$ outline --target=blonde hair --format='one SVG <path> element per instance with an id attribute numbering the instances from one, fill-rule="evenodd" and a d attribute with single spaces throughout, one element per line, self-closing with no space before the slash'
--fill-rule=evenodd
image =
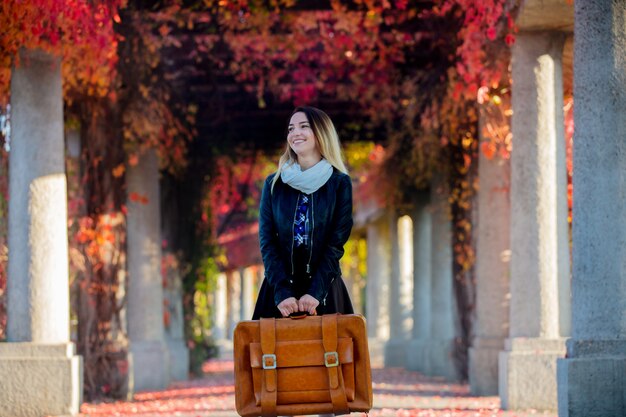
<path id="1" fill-rule="evenodd" d="M 310 125 L 315 138 L 317 147 L 322 157 L 326 159 L 333 167 L 346 174 L 348 174 L 344 161 L 339 139 L 337 132 L 329 116 L 321 110 L 314 107 L 306 106 L 301 106 L 294 109 L 291 116 L 299 112 L 304 113 Z M 272 192 L 274 187 L 287 163 L 292 163 L 297 162 L 297 156 L 287 142 L 285 151 L 279 160 L 278 168 L 272 182 Z"/>

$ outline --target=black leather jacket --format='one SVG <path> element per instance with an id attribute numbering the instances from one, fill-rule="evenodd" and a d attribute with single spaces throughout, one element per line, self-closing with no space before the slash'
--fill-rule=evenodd
<path id="1" fill-rule="evenodd" d="M 350 177 L 334 168 L 332 176 L 322 187 L 312 194 L 311 209 L 312 232 L 310 238 L 310 260 L 307 266 L 312 278 L 308 293 L 322 303 L 328 293 L 331 283 L 341 275 L 339 261 L 344 253 L 344 245 L 348 239 L 353 225 L 352 212 L 352 183 Z M 285 184 L 279 179 L 271 193 L 271 184 L 275 174 L 271 174 L 265 181 L 260 206 L 259 230 L 260 248 L 265 268 L 265 277 L 274 289 L 274 301 L 277 306 L 282 300 L 294 296 L 293 285 L 294 276 L 293 253 L 294 242 L 293 227 L 298 196 L 300 192 Z"/>

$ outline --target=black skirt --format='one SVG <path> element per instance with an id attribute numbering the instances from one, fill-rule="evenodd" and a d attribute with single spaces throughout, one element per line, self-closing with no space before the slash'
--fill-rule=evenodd
<path id="1" fill-rule="evenodd" d="M 348 314 L 353 314 L 354 312 L 348 291 L 342 278 L 340 277 L 333 281 L 325 302 L 322 300 L 316 310 L 318 315 L 335 313 Z M 262 317 L 270 317 L 281 318 L 282 315 L 274 303 L 274 290 L 267 280 L 263 280 L 255 307 L 252 319 L 257 320 Z"/>
<path id="2" fill-rule="evenodd" d="M 350 297 L 348 291 L 342 278 L 338 276 L 331 284 L 329 291 L 325 300 L 318 300 L 321 302 L 316 309 L 317 315 L 338 313 L 345 314 L 353 314 L 354 312 Z M 264 279 L 260 288 L 252 319 L 257 320 L 262 317 L 269 318 L 273 317 L 281 319 L 282 315 L 275 305 L 274 296 L 274 290 L 266 278 Z M 306 250 L 294 250 L 294 264 L 296 272 L 293 285 L 296 299 L 307 293 L 310 286 L 311 276 L 306 273 Z"/>

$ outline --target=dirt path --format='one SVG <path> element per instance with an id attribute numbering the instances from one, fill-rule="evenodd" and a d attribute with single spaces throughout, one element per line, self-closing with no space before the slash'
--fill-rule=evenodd
<path id="1" fill-rule="evenodd" d="M 471 397 L 467 384 L 450 384 L 436 379 L 424 377 L 417 373 L 397 368 L 373 369 L 374 409 L 368 414 L 373 417 L 391 416 L 400 417 L 527 417 L 535 416 L 557 417 L 557 413 L 547 413 L 530 410 L 523 412 L 501 411 L 499 397 Z M 234 407 L 234 396 L 233 361 L 228 359 L 208 361 L 204 367 L 207 376 L 200 379 L 172 384 L 167 390 L 137 394 L 132 402 L 124 402 L 93 404 L 85 404 L 81 407 L 82 417 L 118 416 L 123 417 L 173 416 L 182 417 L 237 417 Z"/>

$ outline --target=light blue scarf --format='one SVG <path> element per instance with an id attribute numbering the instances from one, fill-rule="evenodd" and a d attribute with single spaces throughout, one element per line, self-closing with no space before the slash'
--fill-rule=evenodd
<path id="1" fill-rule="evenodd" d="M 289 185 L 293 188 L 307 194 L 311 194 L 323 186 L 331 176 L 333 172 L 333 167 L 326 159 L 322 158 L 317 164 L 303 172 L 298 162 L 287 163 L 281 172 L 281 178 L 283 182 Z"/>

